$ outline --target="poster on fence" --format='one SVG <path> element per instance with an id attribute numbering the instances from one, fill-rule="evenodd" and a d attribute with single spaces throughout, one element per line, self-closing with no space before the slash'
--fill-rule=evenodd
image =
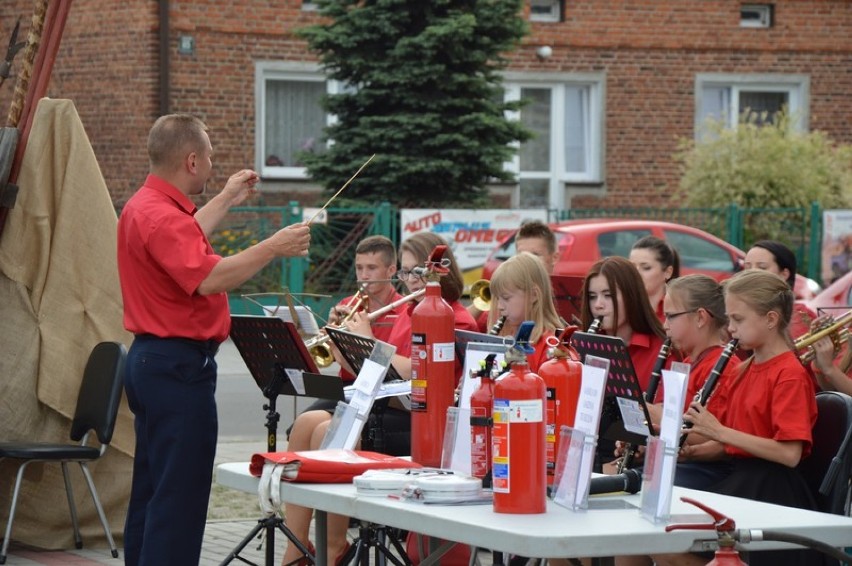
<path id="1" fill-rule="evenodd" d="M 834 281 L 852 269 L 852 210 L 826 210 L 823 214 L 822 261 L 822 275 L 823 284 L 827 286 Z"/>
<path id="2" fill-rule="evenodd" d="M 547 210 L 542 209 L 400 209 L 401 242 L 419 232 L 430 231 L 443 237 L 452 248 L 464 276 L 465 284 L 468 285 L 480 278 L 483 265 L 494 248 L 517 229 L 524 221 L 533 220 L 547 221 Z"/>

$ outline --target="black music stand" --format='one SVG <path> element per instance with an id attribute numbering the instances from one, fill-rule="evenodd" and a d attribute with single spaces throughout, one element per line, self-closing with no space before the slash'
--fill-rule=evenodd
<path id="1" fill-rule="evenodd" d="M 471 331 L 455 329 L 455 347 L 456 355 L 463 368 L 467 351 L 467 347 L 469 343 L 483 343 L 507 346 L 513 341 L 513 338 L 508 336 L 499 336 Z"/>
<path id="2" fill-rule="evenodd" d="M 319 374 L 312 358 L 307 351 L 295 325 L 276 317 L 254 316 L 232 316 L 230 336 L 258 386 L 268 401 L 262 406 L 266 412 L 267 452 L 277 451 L 277 427 L 280 417 L 276 409 L 277 396 L 283 394 L 288 395 L 343 399 L 343 388 L 339 377 Z M 258 566 L 238 555 L 252 539 L 266 535 L 265 566 L 275 566 L 274 548 L 275 530 L 279 530 L 298 547 L 304 558 L 314 560 L 309 551 L 287 527 L 283 519 L 276 514 L 259 519 L 256 525 L 242 541 L 233 549 L 220 566 L 225 566 L 235 559 Z M 299 392 L 289 376 L 290 371 L 301 375 L 305 391 Z"/>
<path id="3" fill-rule="evenodd" d="M 648 442 L 645 436 L 626 429 L 619 406 L 619 402 L 636 403 L 641 407 L 648 430 L 653 435 L 650 415 L 627 348 L 623 341 L 617 337 L 575 331 L 571 338 L 571 343 L 584 361 L 587 355 L 608 359 L 610 363 L 606 384 L 601 418 L 600 437 L 615 441 L 619 440 L 629 442 L 635 445 L 644 445 Z"/>
<path id="4" fill-rule="evenodd" d="M 326 331 L 356 376 L 360 373 L 364 360 L 369 358 L 376 343 L 376 339 L 366 337 L 331 327 L 327 327 Z M 388 369 L 384 381 L 401 381 L 402 377 L 398 373 L 392 365 Z"/>

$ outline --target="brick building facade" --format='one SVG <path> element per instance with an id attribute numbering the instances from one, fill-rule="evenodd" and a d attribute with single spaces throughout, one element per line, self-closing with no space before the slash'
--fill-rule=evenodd
<path id="1" fill-rule="evenodd" d="M 769 27 L 752 27 L 743 3 L 729 0 L 532 0 L 536 6 L 557 5 L 555 21 L 535 21 L 506 74 L 507 95 L 532 99 L 520 119 L 541 133 L 511 166 L 520 174 L 520 187 L 503 187 L 507 205 L 522 206 L 580 207 L 645 205 L 668 206 L 680 175 L 673 156 L 681 138 L 694 138 L 704 115 L 736 114 L 737 107 L 788 104 L 796 111 L 802 128 L 823 130 L 835 141 L 852 143 L 852 4 L 847 0 L 781 0 L 765 5 L 771 20 Z M 275 140 L 273 112 L 281 95 L 287 111 L 300 110 L 300 96 L 335 86 L 325 83 L 313 57 L 292 30 L 315 21 L 317 16 L 299 0 L 244 0 L 237 2 L 162 0 L 74 0 L 48 94 L 52 97 L 74 99 L 115 202 L 120 206 L 134 191 L 146 174 L 145 138 L 151 122 L 165 109 L 160 49 L 161 7 L 168 6 L 168 110 L 195 113 L 208 123 L 214 147 L 217 177 L 211 184 L 219 187 L 227 174 L 243 166 L 262 169 L 267 205 L 295 199 L 313 205 L 320 197 L 295 163 L 285 163 L 272 148 L 302 143 L 307 139 Z M 7 0 L 0 4 L 0 29 L 3 46 L 18 15 L 27 29 L 33 0 Z M 7 112 L 14 82 L 11 78 L 0 89 L 0 111 Z M 525 17 L 530 17 L 530 2 L 525 2 Z M 540 11 L 532 19 L 550 19 Z"/>

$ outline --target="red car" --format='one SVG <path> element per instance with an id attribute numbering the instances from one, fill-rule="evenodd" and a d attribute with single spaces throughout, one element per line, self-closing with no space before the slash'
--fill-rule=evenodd
<path id="1" fill-rule="evenodd" d="M 852 308 L 852 272 L 848 272 L 829 285 L 812 299 L 806 302 L 809 308 L 819 314 L 830 314 L 836 317 L 839 317 Z"/>
<path id="2" fill-rule="evenodd" d="M 666 240 L 679 252 L 681 275 L 702 273 L 721 281 L 730 277 L 741 268 L 746 253 L 734 246 L 700 229 L 670 222 L 642 220 L 598 219 L 581 219 L 549 225 L 556 235 L 561 255 L 552 274 L 583 278 L 592 265 L 602 257 L 614 255 L 628 257 L 632 246 L 637 240 L 647 235 L 654 235 Z M 483 277 L 489 280 L 499 263 L 515 254 L 514 233 L 491 253 L 483 267 Z M 795 291 L 798 299 L 810 299 L 815 295 L 807 278 L 797 274 Z"/>

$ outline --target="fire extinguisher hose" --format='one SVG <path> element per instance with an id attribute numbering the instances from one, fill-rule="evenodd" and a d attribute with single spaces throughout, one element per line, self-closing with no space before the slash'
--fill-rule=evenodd
<path id="1" fill-rule="evenodd" d="M 826 543 L 803 536 L 781 531 L 769 530 L 759 530 L 739 529 L 735 538 L 740 542 L 763 541 L 771 541 L 786 542 L 813 549 L 841 561 L 841 563 L 847 563 L 852 564 L 852 556 Z"/>

